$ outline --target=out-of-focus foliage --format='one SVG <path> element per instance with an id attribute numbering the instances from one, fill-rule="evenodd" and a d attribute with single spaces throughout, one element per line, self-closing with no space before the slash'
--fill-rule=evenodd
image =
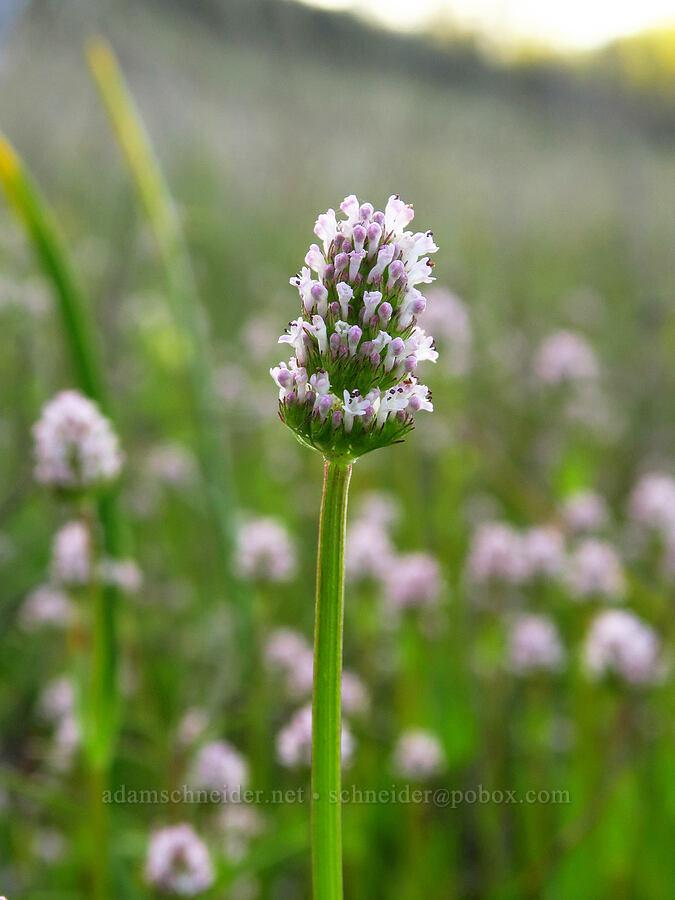
<path id="1" fill-rule="evenodd" d="M 673 566 L 667 480 L 637 482 L 649 471 L 672 476 L 675 447 L 675 322 L 672 299 L 673 122 L 660 103 L 636 113 L 633 101 L 587 77 L 576 82 L 547 69 L 507 74 L 472 55 L 453 55 L 288 4 L 100 3 L 94 12 L 73 0 L 31 7 L 1 48 L 0 120 L 55 210 L 95 316 L 125 460 L 121 492 L 138 570 L 130 562 L 113 573 L 129 591 L 119 613 L 123 726 L 111 777 L 117 796 L 109 806 L 113 887 L 124 900 L 153 897 L 143 874 L 149 847 L 155 873 L 169 844 L 192 846 L 202 884 L 210 876 L 199 840 L 209 849 L 215 887 L 205 897 L 305 898 L 308 875 L 307 725 L 320 458 L 298 445 L 277 419 L 277 392 L 267 370 L 283 357 L 276 338 L 298 306 L 289 278 L 301 266 L 316 215 L 352 192 L 380 203 L 397 191 L 435 231 L 437 287 L 455 292 L 429 296 L 440 361 L 425 372 L 436 407 L 404 444 L 361 459 L 353 471 L 345 632 L 346 788 L 354 793 L 344 810 L 346 892 L 354 900 L 545 897 L 555 898 L 666 897 L 673 881 L 669 826 L 674 808 L 671 756 Z M 0 893 L 12 898 L 86 898 L 91 825 L 68 685 L 73 617 L 84 603 L 48 588 L 51 540 L 66 518 L 66 508 L 32 481 L 31 428 L 46 400 L 72 383 L 61 324 L 26 239 L 4 214 L 0 234 Z M 249 679 L 241 683 L 241 649 L 196 457 L 186 339 L 168 309 L 163 271 L 84 61 L 81 38 L 94 25 L 111 39 L 176 201 L 213 339 L 219 406 L 214 438 L 231 446 L 238 499 L 238 574 L 251 580 L 255 629 Z M 160 792 L 223 781 L 224 773 L 263 793 L 257 804 L 164 803 Z M 415 804 L 389 792 L 387 802 L 358 801 L 357 790 L 415 790 L 471 792 Z M 548 792 L 549 802 L 481 802 L 485 791 Z M 269 802 L 273 790 L 297 792 L 283 802 Z"/>

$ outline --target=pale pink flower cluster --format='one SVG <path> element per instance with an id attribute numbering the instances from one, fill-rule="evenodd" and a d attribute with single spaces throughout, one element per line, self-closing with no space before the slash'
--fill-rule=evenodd
<path id="1" fill-rule="evenodd" d="M 259 518 L 246 523 L 240 528 L 237 538 L 237 547 L 236 564 L 240 576 L 246 579 L 274 582 L 285 582 L 292 578 L 296 569 L 296 556 L 294 546 L 286 529 L 276 520 L 269 518 Z"/>
<path id="2" fill-rule="evenodd" d="M 583 533 L 596 531 L 605 527 L 609 520 L 609 513 L 606 501 L 601 495 L 591 491 L 578 491 L 565 499 L 562 509 L 562 515 L 566 526 L 574 533 Z"/>
<path id="3" fill-rule="evenodd" d="M 554 623 L 547 617 L 536 615 L 524 615 L 519 617 L 512 623 L 509 635 L 509 661 L 511 670 L 518 674 L 526 674 L 530 672 L 543 670 L 558 671 L 564 666 L 565 655 L 558 631 Z"/>
<path id="4" fill-rule="evenodd" d="M 292 629 L 283 627 L 275 630 L 269 635 L 265 645 L 265 661 L 271 670 L 285 672 L 289 671 L 294 665 L 296 660 L 307 653 L 310 649 L 309 644 L 303 635 Z"/>
<path id="5" fill-rule="evenodd" d="M 539 526 L 526 529 L 522 535 L 524 564 L 524 580 L 532 580 L 537 578 L 552 579 L 560 575 L 565 565 L 565 547 L 563 534 L 554 526 Z"/>
<path id="6" fill-rule="evenodd" d="M 470 545 L 467 561 L 467 574 L 470 581 L 476 584 L 501 583 L 511 585 L 522 585 L 539 580 L 555 580 L 561 577 L 565 569 L 566 555 L 564 536 L 558 528 L 552 525 L 535 526 L 521 531 L 506 522 L 490 521 L 479 526 Z"/>
<path id="7" fill-rule="evenodd" d="M 400 735 L 395 747 L 393 761 L 393 766 L 396 773 L 405 778 L 416 781 L 422 781 L 436 776 L 443 770 L 445 763 L 445 756 L 442 745 L 437 736 L 430 732 L 422 729 L 411 729 Z"/>
<path id="8" fill-rule="evenodd" d="M 372 491 L 360 496 L 357 519 L 364 519 L 375 524 L 378 524 L 387 529 L 392 528 L 398 522 L 400 515 L 399 505 L 393 495 L 379 491 Z"/>
<path id="9" fill-rule="evenodd" d="M 345 547 L 345 569 L 348 580 L 360 580 L 368 578 L 378 579 L 384 575 L 393 557 L 393 550 L 387 529 L 382 523 L 369 517 L 365 516 L 356 519 L 348 528 Z"/>
<path id="10" fill-rule="evenodd" d="M 634 488 L 629 501 L 629 515 L 636 524 L 658 532 L 665 536 L 675 533 L 675 478 L 663 473 L 652 472 L 642 476 Z"/>
<path id="11" fill-rule="evenodd" d="M 354 673 L 348 670 L 343 670 L 342 674 L 341 695 L 342 708 L 345 714 L 354 716 L 366 713 L 370 707 L 370 695 L 364 683 L 360 677 Z"/>
<path id="12" fill-rule="evenodd" d="M 417 552 L 394 557 L 384 572 L 383 580 L 385 600 L 391 609 L 397 612 L 412 608 L 432 607 L 436 604 L 441 587 L 441 579 L 440 568 L 436 559 L 425 553 Z"/>
<path id="13" fill-rule="evenodd" d="M 600 613 L 593 622 L 585 644 L 585 663 L 590 674 L 598 678 L 611 673 L 633 685 L 649 684 L 659 681 L 664 674 L 665 668 L 661 655 L 661 643 L 656 631 L 632 613 L 624 610 L 611 609 Z"/>
<path id="14" fill-rule="evenodd" d="M 117 477 L 121 469 L 123 459 L 117 437 L 108 419 L 103 416 L 95 404 L 77 391 L 69 390 L 58 394 L 44 406 L 40 418 L 33 428 L 36 461 L 35 476 L 39 482 L 61 489 L 83 490 L 108 482 Z"/>
<path id="15" fill-rule="evenodd" d="M 383 213 L 368 203 L 360 203 L 355 195 L 348 195 L 339 207 L 345 218 L 339 221 L 333 208 L 318 217 L 314 230 L 322 245 L 311 244 L 302 271 L 290 280 L 300 294 L 303 314 L 291 323 L 278 342 L 289 344 L 294 354 L 287 365 L 283 362 L 269 371 L 279 388 L 279 401 L 304 402 L 308 391 L 314 399 L 313 412 L 324 421 L 329 416 L 349 434 L 356 416 L 368 423 L 375 421 L 380 428 L 390 416 L 410 417 L 419 410 L 433 410 L 428 388 L 417 381 L 415 374 L 419 362 L 438 360 L 432 337 L 416 324 L 416 317 L 426 309 L 427 301 L 416 285 L 433 282 L 430 255 L 437 251 L 431 232 L 414 233 L 405 229 L 415 216 L 412 208 L 392 194 Z M 363 397 L 353 383 L 336 394 L 331 392 L 329 368 L 368 372 L 374 385 Z M 311 362 L 314 345 L 323 366 L 313 372 Z M 377 383 L 390 384 L 395 377 L 395 386 L 382 391 Z"/>
<path id="16" fill-rule="evenodd" d="M 56 584 L 73 588 L 86 586 L 93 577 L 92 544 L 90 532 L 86 524 L 79 520 L 73 520 L 64 524 L 55 535 L 52 545 L 51 572 L 52 578 Z"/>
<path id="17" fill-rule="evenodd" d="M 273 674 L 283 676 L 285 692 L 291 700 L 299 700 L 311 695 L 313 686 L 313 649 L 301 634 L 289 628 L 280 628 L 271 633 L 266 643 L 264 655 L 266 664 Z M 361 714 L 367 710 L 370 700 L 367 690 L 361 679 L 354 673 L 344 669 L 342 676 L 342 707 L 344 712 L 349 715 Z"/>
<path id="18" fill-rule="evenodd" d="M 605 541 L 594 538 L 585 538 L 569 557 L 566 575 L 567 585 L 572 595 L 579 599 L 594 597 L 602 597 L 611 601 L 618 601 L 623 599 L 626 589 L 625 576 L 619 555 L 613 545 Z"/>
<path id="19" fill-rule="evenodd" d="M 395 556 L 389 532 L 390 528 L 396 523 L 399 513 L 396 501 L 388 494 L 373 492 L 364 496 L 360 501 L 357 515 L 348 527 L 345 548 L 345 569 L 347 578 L 351 580 L 374 579 L 381 579 Z"/>
<path id="20" fill-rule="evenodd" d="M 151 836 L 147 853 L 145 868 L 145 878 L 149 884 L 163 892 L 189 897 L 197 895 L 209 889 L 214 881 L 214 872 L 208 849 L 189 824 L 180 824 L 155 831 Z"/>
<path id="21" fill-rule="evenodd" d="M 507 523 L 495 521 L 480 524 L 473 538 L 467 560 L 467 573 L 470 580 L 480 584 L 492 581 L 503 582 L 510 584 L 519 584 L 525 579 L 526 565 L 521 537 L 518 531 Z"/>
<path id="22" fill-rule="evenodd" d="M 248 764 L 242 755 L 229 743 L 223 740 L 217 740 L 206 744 L 198 751 L 192 765 L 189 780 L 199 788 L 220 792 L 224 798 L 238 793 L 247 786 L 249 778 Z"/>
<path id="23" fill-rule="evenodd" d="M 74 690 L 70 679 L 66 676 L 62 676 L 48 683 L 43 690 L 40 699 L 40 711 L 44 718 L 53 723 L 57 722 L 65 716 L 74 713 Z"/>
<path id="24" fill-rule="evenodd" d="M 114 585 L 125 593 L 134 594 L 139 592 L 143 583 L 143 574 L 135 559 L 122 559 L 104 558 L 99 565 L 99 576 L 104 584 Z"/>
<path id="25" fill-rule="evenodd" d="M 473 331 L 467 305 L 448 289 L 436 287 L 428 292 L 429 303 L 419 318 L 419 322 L 426 331 L 433 332 L 438 343 L 446 345 L 448 352 L 444 355 L 451 375 L 460 376 L 466 374 L 470 367 L 473 338 Z"/>
<path id="26" fill-rule="evenodd" d="M 396 612 L 415 607 L 431 607 L 435 605 L 442 586 L 440 568 L 436 559 L 428 554 L 420 552 L 397 555 L 392 544 L 389 531 L 397 516 L 397 508 L 386 494 L 366 495 L 362 502 L 357 517 L 348 527 L 345 554 L 347 577 L 353 580 L 371 578 L 379 582 L 383 590 L 384 598 L 390 610 Z"/>
<path id="27" fill-rule="evenodd" d="M 246 857 L 251 841 L 261 835 L 265 828 L 265 818 L 253 807 L 243 803 L 229 803 L 225 807 L 220 817 L 220 825 L 223 831 L 225 853 L 229 860 L 235 863 L 239 863 Z"/>
<path id="28" fill-rule="evenodd" d="M 209 724 L 209 717 L 206 710 L 196 707 L 192 707 L 185 712 L 179 723 L 177 732 L 179 743 L 183 746 L 191 746 L 202 737 Z"/>
<path id="29" fill-rule="evenodd" d="M 597 377 L 599 370 L 596 354 L 590 344 L 581 336 L 571 331 L 561 330 L 549 336 L 542 343 L 535 359 L 535 370 L 539 379 L 546 384 L 556 385 Z"/>
<path id="30" fill-rule="evenodd" d="M 289 723 L 278 733 L 276 741 L 277 757 L 281 765 L 291 769 L 303 765 L 308 767 L 311 763 L 312 741 L 312 704 L 306 704 L 294 714 Z M 350 766 L 355 747 L 354 739 L 347 725 L 343 721 L 341 733 L 341 755 L 342 765 L 346 767 Z"/>
<path id="31" fill-rule="evenodd" d="M 62 772 L 70 768 L 76 751 L 80 743 L 80 731 L 75 712 L 75 694 L 69 677 L 63 676 L 49 683 L 45 688 L 40 698 L 40 711 L 44 718 L 55 726 L 48 756 L 48 761 L 51 767 L 58 772 Z"/>
<path id="32" fill-rule="evenodd" d="M 75 610 L 67 594 L 61 589 L 49 584 L 45 584 L 37 587 L 27 596 L 21 608 L 19 619 L 22 628 L 26 631 L 31 632 L 47 626 L 65 628 L 73 621 Z"/>

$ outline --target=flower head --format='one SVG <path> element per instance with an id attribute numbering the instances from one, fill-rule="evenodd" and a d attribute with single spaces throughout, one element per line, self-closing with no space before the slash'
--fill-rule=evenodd
<path id="1" fill-rule="evenodd" d="M 86 525 L 81 520 L 72 520 L 61 527 L 53 539 L 51 569 L 53 579 L 57 584 L 69 587 L 82 587 L 89 583 L 92 576 L 92 556 L 91 535 Z"/>
<path id="2" fill-rule="evenodd" d="M 477 583 L 500 581 L 515 584 L 520 583 L 527 573 L 525 556 L 522 537 L 514 528 L 506 523 L 496 521 L 482 524 L 476 532 L 471 545 L 467 562 L 468 574 L 471 580 Z"/>
<path id="3" fill-rule="evenodd" d="M 202 747 L 195 758 L 191 774 L 191 781 L 199 787 L 215 791 L 221 791 L 224 797 L 239 791 L 248 784 L 248 766 L 245 759 L 232 745 L 225 741 L 212 741 Z"/>
<path id="4" fill-rule="evenodd" d="M 255 807 L 242 803 L 234 804 L 227 804 L 220 818 L 220 823 L 223 831 L 225 852 L 228 859 L 234 862 L 241 862 L 247 853 L 250 842 L 261 834 L 265 827 L 265 819 Z"/>
<path id="5" fill-rule="evenodd" d="M 413 780 L 424 780 L 438 774 L 444 766 L 445 756 L 440 742 L 434 734 L 421 729 L 412 729 L 402 733 L 397 742 L 394 753 L 394 768 L 397 773 L 406 778 Z"/>
<path id="6" fill-rule="evenodd" d="M 603 528 L 610 519 L 606 502 L 602 496 L 592 491 L 579 491 L 566 498 L 562 511 L 563 518 L 568 528 L 573 532 L 589 532 Z"/>
<path id="7" fill-rule="evenodd" d="M 117 477 L 123 463 L 117 437 L 108 419 L 104 417 L 93 402 L 75 390 L 67 390 L 58 394 L 44 406 L 40 417 L 33 430 L 36 463 L 35 476 L 39 482 L 61 489 L 72 490 L 85 490 L 110 481 Z"/>
<path id="8" fill-rule="evenodd" d="M 383 576 L 386 600 L 393 610 L 400 611 L 410 608 L 434 606 L 442 585 L 438 562 L 428 554 L 420 552 L 407 554 L 391 560 Z"/>
<path id="9" fill-rule="evenodd" d="M 632 684 L 645 684 L 658 681 L 664 670 L 663 662 L 660 658 L 661 644 L 655 631 L 631 612 L 613 609 L 601 612 L 593 622 L 585 644 L 585 663 L 590 674 L 597 678 L 611 673 Z"/>
<path id="10" fill-rule="evenodd" d="M 625 592 L 625 579 L 620 559 L 616 550 L 610 543 L 593 538 L 588 538 L 581 542 L 570 558 L 567 574 L 568 586 L 573 595 L 579 599 L 596 596 L 600 596 L 610 600 L 621 600 Z"/>
<path id="11" fill-rule="evenodd" d="M 34 631 L 44 626 L 61 628 L 65 627 L 74 619 L 75 611 L 67 594 L 61 589 L 48 584 L 37 586 L 26 598 L 20 612 L 20 622 L 23 629 L 27 631 Z"/>
<path id="12" fill-rule="evenodd" d="M 633 521 L 644 528 L 652 529 L 665 535 L 675 532 L 675 478 L 663 473 L 648 473 L 639 480 L 632 492 L 629 503 L 629 513 Z"/>
<path id="13" fill-rule="evenodd" d="M 314 231 L 322 244 L 312 244 L 305 258 L 305 267 L 291 281 L 300 294 L 301 308 L 299 317 L 291 322 L 278 342 L 290 345 L 294 355 L 269 371 L 279 388 L 280 416 L 302 442 L 329 457 L 354 458 L 402 439 L 413 427 L 414 412 L 433 409 L 429 389 L 416 380 L 417 365 L 426 360 L 435 362 L 438 356 L 431 337 L 416 322 L 426 307 L 426 300 L 415 285 L 432 282 L 429 255 L 437 251 L 431 232 L 414 233 L 406 229 L 413 217 L 413 210 L 396 196 L 390 197 L 383 213 L 349 195 L 340 206 L 344 218 L 338 219 L 333 208 L 318 217 Z"/>
<path id="14" fill-rule="evenodd" d="M 598 375 L 598 362 L 593 348 L 583 337 L 571 331 L 561 330 L 551 335 L 543 341 L 539 349 L 535 363 L 536 374 L 541 381 L 548 384 L 556 385 L 593 378 Z"/>
<path id="15" fill-rule="evenodd" d="M 310 643 L 298 632 L 286 627 L 274 630 L 269 636 L 266 642 L 264 654 L 266 663 L 273 672 L 286 672 L 294 666 L 296 659 L 311 650 Z"/>
<path id="16" fill-rule="evenodd" d="M 293 768 L 303 765 L 310 765 L 311 761 L 312 739 L 312 704 L 307 704 L 297 711 L 290 721 L 277 735 L 276 745 L 278 761 L 285 767 Z M 343 766 L 349 766 L 354 750 L 354 740 L 347 726 L 343 722 L 341 734 L 341 758 Z"/>
<path id="17" fill-rule="evenodd" d="M 146 859 L 145 876 L 148 883 L 164 892 L 176 894 L 180 896 L 194 896 L 205 891 L 213 884 L 214 874 L 208 849 L 189 824 L 180 824 L 155 831 L 151 836 Z"/>
<path id="18" fill-rule="evenodd" d="M 242 526 L 238 534 L 237 547 L 237 565 L 240 575 L 247 579 L 274 582 L 288 581 L 294 574 L 296 564 L 295 551 L 289 535 L 283 526 L 272 518 L 260 518 L 251 521 Z"/>
<path id="19" fill-rule="evenodd" d="M 537 670 L 559 670 L 564 662 L 564 652 L 557 629 L 552 621 L 546 617 L 537 615 L 525 615 L 516 619 L 511 628 L 509 636 L 509 661 L 512 670 L 520 675 Z"/>
<path id="20" fill-rule="evenodd" d="M 524 565 L 526 577 L 533 580 L 537 578 L 554 578 L 562 572 L 565 560 L 564 541 L 563 536 L 559 530 L 552 526 L 541 526 L 527 529 L 522 536 L 522 545 L 524 557 Z"/>
<path id="21" fill-rule="evenodd" d="M 365 517 L 359 517 L 348 527 L 345 548 L 345 565 L 347 577 L 352 580 L 358 580 L 383 577 L 393 558 L 393 550 L 389 536 L 386 529 L 381 522 Z"/>

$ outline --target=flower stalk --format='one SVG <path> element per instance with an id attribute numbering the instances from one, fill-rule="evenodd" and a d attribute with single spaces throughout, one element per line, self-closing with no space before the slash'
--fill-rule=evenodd
<path id="1" fill-rule="evenodd" d="M 438 250 L 430 231 L 414 233 L 406 229 L 414 217 L 413 209 L 396 195 L 389 196 L 384 212 L 350 194 L 340 205 L 341 220 L 332 208 L 317 218 L 314 231 L 322 245 L 311 244 L 302 270 L 289 281 L 297 288 L 301 303 L 300 315 L 287 326 L 278 343 L 290 345 L 294 355 L 269 371 L 279 390 L 279 416 L 302 444 L 323 454 L 325 465 L 318 549 L 312 724 L 312 845 L 314 900 L 342 900 L 340 783 L 341 779 L 341 675 L 344 587 L 344 549 L 348 489 L 353 462 L 362 455 L 400 442 L 413 429 L 416 412 L 433 410 L 430 390 L 417 379 L 418 364 L 439 358 L 432 337 L 416 322 L 428 303 L 416 285 L 433 282 L 431 255 Z"/>
<path id="2" fill-rule="evenodd" d="M 312 849 L 314 900 L 342 900 L 341 810 L 340 797 L 341 773 L 341 680 L 344 592 L 344 550 L 348 493 L 352 467 L 351 463 L 326 459 L 319 529 L 315 626 L 312 761 Z"/>

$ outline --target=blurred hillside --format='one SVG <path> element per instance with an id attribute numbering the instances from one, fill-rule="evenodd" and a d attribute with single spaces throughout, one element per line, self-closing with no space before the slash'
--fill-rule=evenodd
<path id="1" fill-rule="evenodd" d="M 478 88 L 508 101 L 515 99 L 544 103 L 562 109 L 573 107 L 641 126 L 660 136 L 672 136 L 675 131 L 675 112 L 672 77 L 675 66 L 675 38 L 673 30 L 654 31 L 615 42 L 594 53 L 562 58 L 523 51 L 508 63 L 497 58 L 498 34 L 489 49 L 484 38 L 457 30 L 450 24 L 439 21 L 428 35 L 410 36 L 381 30 L 349 15 L 313 9 L 290 0 L 141 0 L 133 5 L 124 0 L 102 0 L 94 6 L 78 0 L 40 0 L 8 0 L 0 24 L 6 40 L 12 27 L 24 11 L 35 24 L 48 28 L 65 27 L 73 38 L 95 27 L 114 32 L 133 22 L 133 30 L 142 35 L 147 63 L 162 52 L 162 33 L 190 34 L 194 46 L 215 40 L 224 48 L 246 48 L 286 65 L 291 60 L 317 61 L 343 69 L 407 75 L 423 83 Z"/>

